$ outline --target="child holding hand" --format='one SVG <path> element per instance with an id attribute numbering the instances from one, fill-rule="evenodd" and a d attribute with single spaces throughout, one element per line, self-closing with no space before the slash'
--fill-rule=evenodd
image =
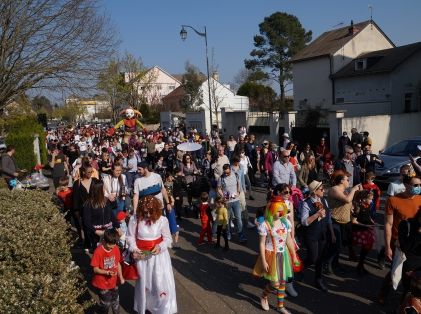
<path id="1" fill-rule="evenodd" d="M 199 206 L 200 213 L 201 227 L 202 227 L 199 238 L 198 243 L 199 246 L 204 244 L 204 237 L 206 233 L 207 239 L 209 244 L 212 244 L 212 230 L 211 226 L 212 218 L 210 206 L 209 201 L 209 194 L 206 192 L 202 192 L 201 195 L 201 202 Z"/>
<path id="2" fill-rule="evenodd" d="M 215 201 L 216 211 L 217 236 L 217 242 L 215 246 L 216 248 L 220 248 L 220 243 L 221 233 L 224 239 L 224 249 L 225 251 L 229 250 L 229 246 L 227 233 L 228 217 L 228 212 L 226 207 L 225 206 L 225 199 L 220 196 L 219 195 Z"/>
<path id="3" fill-rule="evenodd" d="M 124 280 L 120 263 L 121 261 L 121 254 L 117 245 L 119 241 L 119 235 L 117 230 L 113 229 L 106 229 L 104 233 L 102 244 L 97 247 L 94 252 L 91 261 L 91 265 L 93 268 L 94 275 L 92 281 L 92 285 L 98 289 L 99 305 L 101 313 L 108 313 L 110 306 L 113 313 L 119 313 L 119 296 L 117 284 L 117 278 L 119 278 L 121 284 L 124 284 Z"/>

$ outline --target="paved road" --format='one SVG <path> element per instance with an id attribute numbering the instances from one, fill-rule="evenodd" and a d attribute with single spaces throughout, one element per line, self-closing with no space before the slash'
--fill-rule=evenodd
<path id="1" fill-rule="evenodd" d="M 180 225 L 180 249 L 171 250 L 172 261 L 176 283 L 179 313 L 257 313 L 261 312 L 259 297 L 264 284 L 263 280 L 253 278 L 250 273 L 257 256 L 258 236 L 255 230 L 247 230 L 248 241 L 246 245 L 239 244 L 234 235 L 230 251 L 224 252 L 207 245 L 196 247 L 200 227 L 198 219 L 189 218 L 183 219 Z M 313 269 L 306 270 L 303 281 L 296 283 L 296 289 L 300 295 L 296 298 L 287 297 L 286 306 L 293 313 L 353 313 L 393 313 L 399 302 L 399 297 L 398 293 L 392 293 L 387 306 L 379 306 L 373 301 L 377 294 L 386 270 L 380 270 L 376 268 L 374 254 L 368 258 L 368 269 L 372 274 L 360 278 L 355 271 L 356 263 L 341 260 L 347 272 L 343 276 L 329 275 L 326 279 L 330 293 L 323 293 L 313 287 Z M 132 284 L 125 284 L 120 290 L 122 313 L 133 313 L 133 293 L 134 289 Z M 248 202 L 252 217 L 257 207 L 265 204 L 265 193 L 263 189 L 257 188 L 254 193 L 256 200 Z M 88 281 L 89 279 L 89 258 L 80 251 L 75 250 L 74 254 Z M 270 298 L 271 313 L 275 313 L 276 299 L 274 295 Z"/>

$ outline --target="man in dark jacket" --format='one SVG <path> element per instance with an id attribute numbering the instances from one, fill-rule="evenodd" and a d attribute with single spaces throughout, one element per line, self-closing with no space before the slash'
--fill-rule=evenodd
<path id="1" fill-rule="evenodd" d="M 360 167 L 360 177 L 363 183 L 365 180 L 366 173 L 371 172 L 375 173 L 375 164 L 382 165 L 385 163 L 376 155 L 371 153 L 371 145 L 367 144 L 363 147 L 363 155 L 358 156 L 356 160 L 357 165 Z"/>
<path id="2" fill-rule="evenodd" d="M 350 173 L 351 175 L 349 178 L 349 183 L 350 187 L 352 187 L 356 185 L 361 183 L 360 180 L 360 173 L 359 168 L 356 163 L 352 161 L 353 149 L 351 146 L 345 146 L 344 149 L 344 155 L 342 159 L 338 159 L 335 163 L 334 166 L 334 170 L 341 170 Z"/>
<path id="3" fill-rule="evenodd" d="M 252 185 L 255 185 L 256 181 L 255 178 L 255 174 L 258 168 L 257 161 L 257 146 L 255 142 L 255 135 L 251 134 L 248 140 L 245 145 L 244 150 L 247 157 L 248 155 L 251 165 L 252 165 L 252 169 L 250 169 L 249 177 Z"/>
<path id="4" fill-rule="evenodd" d="M 10 183 L 12 180 L 17 178 L 19 174 L 20 169 L 18 168 L 15 160 L 13 156 L 15 153 L 15 149 L 13 146 L 9 145 L 6 150 L 6 154 L 1 158 L 1 165 L 2 171 L 5 177 L 5 180 L 10 190 L 14 189 L 13 188 Z"/>

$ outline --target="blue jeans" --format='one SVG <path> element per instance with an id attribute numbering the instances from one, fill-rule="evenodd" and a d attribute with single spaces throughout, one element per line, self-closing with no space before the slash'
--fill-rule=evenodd
<path id="1" fill-rule="evenodd" d="M 239 236 L 242 236 L 242 226 L 243 228 L 242 221 L 241 213 L 242 211 L 239 199 L 236 201 L 227 203 L 227 208 L 229 216 L 228 229 L 228 238 L 230 238 L 231 234 L 231 229 L 230 222 L 234 215 L 236 221 L 238 233 Z"/>

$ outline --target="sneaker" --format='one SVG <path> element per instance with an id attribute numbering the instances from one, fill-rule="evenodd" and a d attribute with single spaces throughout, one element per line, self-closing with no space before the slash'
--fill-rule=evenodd
<path id="1" fill-rule="evenodd" d="M 243 235 L 240 235 L 239 240 L 240 243 L 243 243 L 247 242 L 247 238 Z"/>
<path id="2" fill-rule="evenodd" d="M 201 241 L 196 243 L 198 244 L 196 245 L 200 246 L 205 245 L 205 242 L 203 241 Z"/>
<path id="3" fill-rule="evenodd" d="M 290 314 L 292 313 L 288 311 L 285 307 L 280 307 L 282 308 L 278 308 L 278 312 L 284 314 Z"/>
<path id="4" fill-rule="evenodd" d="M 230 227 L 232 228 L 236 227 L 234 225 L 234 223 L 231 219 L 230 223 Z"/>
<path id="5" fill-rule="evenodd" d="M 252 223 L 249 221 L 248 220 L 247 227 L 248 229 L 252 229 L 256 228 L 256 225 Z"/>
<path id="6" fill-rule="evenodd" d="M 289 296 L 293 297 L 297 297 L 298 295 L 298 294 L 294 287 L 292 282 L 288 283 L 286 283 L 286 292 L 287 292 Z"/>
<path id="7" fill-rule="evenodd" d="M 269 308 L 268 298 L 266 297 L 261 297 L 260 300 L 261 306 L 263 310 L 268 311 L 269 311 L 270 307 Z"/>

